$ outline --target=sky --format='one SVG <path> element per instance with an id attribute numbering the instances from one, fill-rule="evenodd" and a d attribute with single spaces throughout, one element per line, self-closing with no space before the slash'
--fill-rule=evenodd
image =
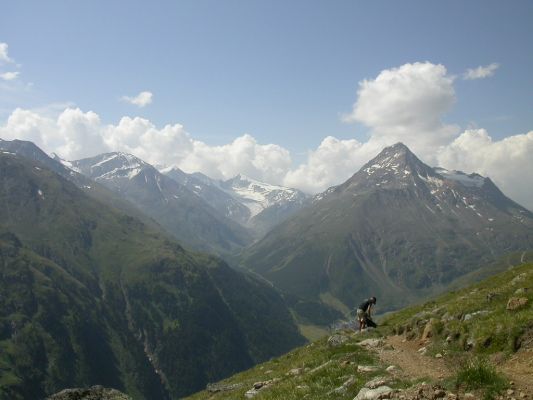
<path id="1" fill-rule="evenodd" d="M 230 0 L 148 1 L 3 1 L 0 7 L 0 138 L 32 140 L 47 152 L 55 152 L 67 159 L 77 159 L 108 151 L 127 151 L 157 165 L 175 165 L 189 172 L 199 171 L 220 180 L 242 173 L 266 182 L 296 187 L 312 194 L 344 181 L 384 147 L 402 140 L 424 161 L 432 165 L 489 175 L 510 197 L 533 210 L 533 152 L 533 1 L 522 0 L 505 2 L 492 0 L 432 2 L 422 1 Z"/>

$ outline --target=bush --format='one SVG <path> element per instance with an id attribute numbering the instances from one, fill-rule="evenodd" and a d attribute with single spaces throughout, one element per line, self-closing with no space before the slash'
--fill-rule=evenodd
<path id="1" fill-rule="evenodd" d="M 500 392 L 507 388 L 507 382 L 505 378 L 496 372 L 495 368 L 484 359 L 476 358 L 468 361 L 460 367 L 456 377 L 456 386 L 462 386 L 468 390 L 484 389 L 484 399 L 492 399 Z"/>

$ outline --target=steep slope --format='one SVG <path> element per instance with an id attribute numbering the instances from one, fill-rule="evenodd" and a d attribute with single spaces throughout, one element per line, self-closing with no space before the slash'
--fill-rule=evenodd
<path id="1" fill-rule="evenodd" d="M 457 278 L 469 273 L 505 253 L 533 248 L 533 216 L 530 212 L 504 196 L 488 178 L 432 168 L 424 164 L 401 143 L 385 149 L 346 182 L 315 197 L 313 204 L 280 225 L 244 253 L 243 264 L 266 278 L 286 292 L 308 301 L 322 301 L 340 310 L 352 308 L 369 295 L 375 294 L 385 310 L 398 308 L 423 296 L 443 290 Z"/>
<path id="2" fill-rule="evenodd" d="M 276 225 L 286 219 L 305 206 L 310 200 L 310 196 L 296 189 L 274 185 L 258 181 L 241 174 L 231 179 L 224 181 L 212 179 L 200 173 L 187 174 L 174 166 L 160 171 L 191 190 L 203 199 L 221 214 L 250 229 L 256 237 L 261 237 Z"/>
<path id="3" fill-rule="evenodd" d="M 186 187 L 200 197 L 221 214 L 244 226 L 250 217 L 250 210 L 238 200 L 222 189 L 219 182 L 199 173 L 188 174 L 176 167 L 162 169 L 161 172 Z"/>
<path id="4" fill-rule="evenodd" d="M 221 183 L 221 187 L 248 208 L 250 212 L 249 218 L 246 222 L 246 225 L 251 227 L 256 232 L 258 236 L 262 236 L 279 223 L 285 220 L 306 205 L 309 200 L 309 196 L 296 189 L 273 185 L 258 181 L 241 174 L 235 177 Z"/>
<path id="5" fill-rule="evenodd" d="M 533 391 L 531 353 L 533 349 L 533 291 L 524 289 L 533 286 L 533 264 L 529 262 L 515 267 L 472 286 L 448 293 L 432 300 L 389 315 L 381 320 L 377 330 L 360 333 L 349 329 L 343 329 L 285 355 L 211 385 L 187 399 L 200 400 L 235 399 L 249 397 L 260 399 L 323 399 L 330 398 L 351 400 L 388 398 L 410 400 L 433 399 L 494 399 L 531 398 Z M 514 382 L 508 393 L 505 389 L 499 398 L 497 392 L 506 388 L 506 380 Z M 379 391 L 368 393 L 369 389 L 379 387 L 388 395 L 379 397 Z M 511 299 L 522 299 L 522 306 L 513 308 L 518 302 Z"/>
<path id="6" fill-rule="evenodd" d="M 0 154 L 0 302 L 0 399 L 42 398 L 66 387 L 81 387 L 99 384 L 121 390 L 138 399 L 175 399 L 200 388 L 209 382 L 286 351 L 302 341 L 279 295 L 268 287 L 254 279 L 236 272 L 216 258 L 188 252 L 168 237 L 126 214 L 114 210 L 86 195 L 73 184 L 37 163 L 8 154 Z"/>
<path id="7" fill-rule="evenodd" d="M 220 214 L 197 195 L 184 186 L 172 179 L 162 174 L 152 166 L 129 154 L 121 153 L 107 153 L 94 157 L 71 162 L 72 167 L 87 176 L 104 185 L 134 204 L 147 215 L 153 218 L 182 242 L 196 249 L 213 251 L 219 253 L 228 253 L 246 246 L 250 241 L 250 235 L 243 227 Z"/>
<path id="8" fill-rule="evenodd" d="M 73 183 L 88 195 L 96 200 L 104 202 L 107 205 L 120 210 L 139 219 L 144 223 L 151 226 L 152 228 L 157 229 L 157 224 L 150 218 L 141 213 L 139 209 L 113 192 L 102 185 L 72 169 L 72 164 L 67 161 L 60 159 L 56 154 L 53 159 L 32 142 L 20 140 L 15 140 L 9 141 L 0 139 L 0 150 L 6 154 L 11 154 L 20 156 L 37 162 L 42 166 L 47 168 Z"/>

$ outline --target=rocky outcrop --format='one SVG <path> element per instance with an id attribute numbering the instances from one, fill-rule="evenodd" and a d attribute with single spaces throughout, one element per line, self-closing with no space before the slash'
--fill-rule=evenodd
<path id="1" fill-rule="evenodd" d="M 105 388 L 101 386 L 94 386 L 89 388 L 78 388 L 66 389 L 47 398 L 46 400 L 132 400 L 132 398 L 117 390 L 113 389 Z"/>
<path id="2" fill-rule="evenodd" d="M 528 304 L 528 298 L 523 297 L 519 298 L 515 297 L 511 297 L 508 301 L 506 308 L 507 310 L 512 311 L 520 309 L 524 307 Z"/>

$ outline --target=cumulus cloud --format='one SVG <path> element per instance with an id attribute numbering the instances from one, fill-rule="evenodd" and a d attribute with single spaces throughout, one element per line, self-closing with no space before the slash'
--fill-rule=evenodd
<path id="1" fill-rule="evenodd" d="M 124 96 L 120 99 L 122 100 L 129 103 L 137 106 L 141 108 L 152 103 L 153 99 L 153 95 L 154 94 L 149 91 L 142 91 L 137 95 L 132 97 L 128 96 Z"/>
<path id="2" fill-rule="evenodd" d="M 110 151 L 125 151 L 156 165 L 177 166 L 187 172 L 201 172 L 214 178 L 227 179 L 242 173 L 258 180 L 295 187 L 310 193 L 316 193 L 343 182 L 386 146 L 402 141 L 428 164 L 468 172 L 477 172 L 490 177 L 508 196 L 533 210 L 533 174 L 524 173 L 533 169 L 533 132 L 511 136 L 501 140 L 495 140 L 483 129 L 461 131 L 457 126 L 444 122 L 445 114 L 455 103 L 454 77 L 450 76 L 444 66 L 426 62 L 409 64 L 383 71 L 374 78 L 360 82 L 352 112 L 344 117 L 346 121 L 362 123 L 369 128 L 367 140 L 350 139 L 342 140 L 329 135 L 314 149 L 309 150 L 305 161 L 299 165 L 293 165 L 290 152 L 278 144 L 261 144 L 251 134 L 245 134 L 224 145 L 212 146 L 196 139 L 180 124 L 171 124 L 159 127 L 147 119 L 139 117 L 124 117 L 114 124 L 104 124 L 95 112 L 68 107 L 54 117 L 40 111 L 15 109 L 0 130 L 0 137 L 7 139 L 22 139 L 31 140 L 48 152 L 57 152 L 61 157 L 72 160 Z"/>
<path id="3" fill-rule="evenodd" d="M 0 73 L 0 79 L 4 80 L 9 81 L 13 80 L 17 78 L 20 72 L 16 71 L 17 72 L 10 72 Z"/>
<path id="4" fill-rule="evenodd" d="M 528 172 L 533 170 L 533 131 L 523 134 L 514 135 L 497 141 L 493 140 L 485 129 L 476 129 L 465 131 L 452 142 L 438 151 L 438 163 L 444 167 L 471 172 L 477 172 L 492 179 L 503 192 L 519 203 L 533 210 L 533 174 Z"/>
<path id="5" fill-rule="evenodd" d="M 0 64 L 14 62 L 8 55 L 8 44 L 3 42 L 0 42 Z"/>
<path id="6" fill-rule="evenodd" d="M 497 63 L 492 63 L 486 66 L 480 66 L 476 68 L 471 69 L 467 69 L 467 70 L 463 75 L 463 79 L 467 80 L 482 79 L 493 76 L 500 65 Z"/>
<path id="7" fill-rule="evenodd" d="M 370 141 L 382 146 L 401 141 L 412 147 L 418 153 L 425 153 L 430 155 L 435 147 L 449 142 L 460 130 L 457 126 L 443 123 L 443 118 L 455 102 L 454 77 L 449 75 L 445 67 L 441 65 L 426 62 L 405 64 L 397 68 L 383 70 L 375 79 L 366 79 L 359 83 L 356 102 L 353 106 L 352 112 L 344 116 L 343 120 L 347 122 L 359 122 L 370 128 Z"/>
<path id="8" fill-rule="evenodd" d="M 201 141 L 193 139 L 180 123 L 159 128 L 150 121 L 139 117 L 124 117 L 116 124 L 103 124 L 97 114 L 92 111 L 84 112 L 78 108 L 67 108 L 56 118 L 47 117 L 32 110 L 15 109 L 4 126 L 0 127 L 0 137 L 10 140 L 15 139 L 23 139 L 32 141 L 48 152 L 55 152 L 64 159 L 72 160 L 92 156 L 102 152 L 121 151 L 131 153 L 155 165 L 175 165 L 188 172 L 199 171 L 217 179 L 228 179 L 240 173 L 272 183 L 281 183 L 291 165 L 291 158 L 288 150 L 274 144 L 260 144 L 251 135 L 245 134 L 222 146 L 211 146 Z"/>

